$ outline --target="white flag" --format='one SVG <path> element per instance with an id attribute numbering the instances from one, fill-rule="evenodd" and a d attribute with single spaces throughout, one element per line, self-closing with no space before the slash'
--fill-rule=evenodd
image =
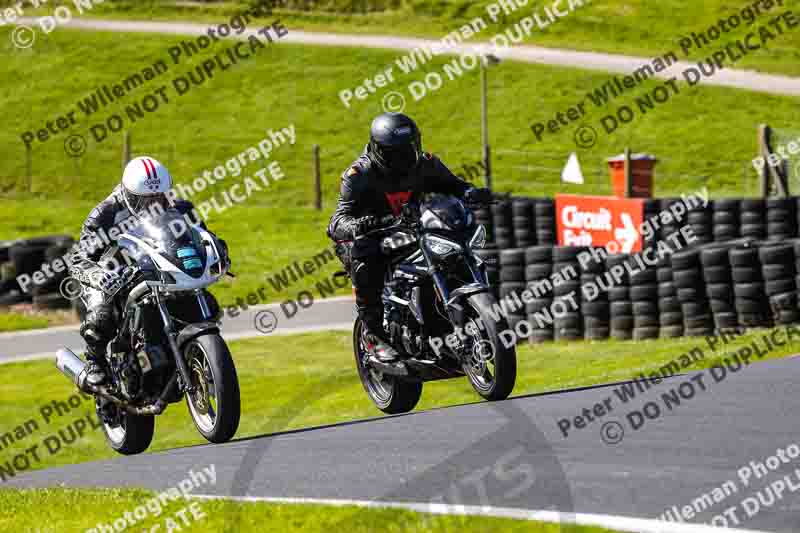
<path id="1" fill-rule="evenodd" d="M 562 182 L 567 183 L 582 184 L 584 183 L 584 179 L 576 153 L 573 152 L 570 156 L 562 172 L 561 177 Z"/>

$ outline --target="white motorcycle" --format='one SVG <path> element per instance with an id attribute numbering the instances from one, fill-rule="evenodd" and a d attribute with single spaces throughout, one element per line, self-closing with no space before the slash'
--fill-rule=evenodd
<path id="1" fill-rule="evenodd" d="M 90 279 L 80 281 L 104 292 L 113 305 L 118 326 L 117 335 L 107 346 L 109 377 L 102 386 L 94 387 L 86 381 L 87 363 L 66 348 L 57 352 L 57 367 L 81 390 L 95 396 L 98 416 L 109 444 L 117 452 L 128 455 L 144 452 L 152 442 L 156 416 L 164 412 L 167 406 L 186 398 L 189 411 L 198 431 L 211 443 L 227 442 L 236 434 L 240 418 L 240 391 L 235 365 L 210 308 L 206 288 L 227 274 L 230 264 L 226 248 L 219 239 L 199 225 L 190 223 L 177 210 L 169 209 L 159 216 L 142 220 L 140 224 L 120 236 L 116 247 L 105 254 L 104 258 L 119 254 L 126 255 L 132 264 L 112 284 Z"/>

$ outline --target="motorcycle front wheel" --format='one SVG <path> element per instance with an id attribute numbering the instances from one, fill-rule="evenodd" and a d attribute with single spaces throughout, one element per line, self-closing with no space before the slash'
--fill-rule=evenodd
<path id="1" fill-rule="evenodd" d="M 217 334 L 204 334 L 188 342 L 183 349 L 184 355 L 189 371 L 193 391 L 186 395 L 187 404 L 194 423 L 198 431 L 211 443 L 223 443 L 232 439 L 238 429 L 240 418 L 240 393 L 237 372 L 228 348 L 224 340 Z"/>
<path id="2" fill-rule="evenodd" d="M 365 391 L 373 403 L 383 412 L 389 414 L 397 414 L 409 412 L 416 406 L 421 396 L 423 386 L 421 382 L 404 381 L 396 377 L 379 372 L 368 364 L 369 354 L 363 338 L 363 322 L 357 318 L 354 328 L 353 338 L 354 352 L 358 373 Z"/>
<path id="3" fill-rule="evenodd" d="M 497 300 L 490 293 L 479 293 L 468 297 L 467 318 L 465 326 L 466 334 L 472 338 L 464 357 L 462 367 L 475 391 L 486 400 L 494 401 L 506 399 L 513 390 L 516 378 L 516 354 L 514 346 L 507 348 L 500 339 L 500 333 L 509 327 L 506 320 L 502 317 L 496 321 L 492 318 L 490 311 Z"/>

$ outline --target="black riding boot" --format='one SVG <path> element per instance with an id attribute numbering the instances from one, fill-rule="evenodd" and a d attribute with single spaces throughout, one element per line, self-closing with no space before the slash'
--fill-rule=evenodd
<path id="1" fill-rule="evenodd" d="M 367 344 L 367 348 L 380 362 L 389 363 L 396 361 L 399 355 L 398 351 L 391 346 L 386 337 L 382 323 L 383 319 L 383 306 L 376 307 L 372 306 L 366 308 L 359 306 L 359 315 L 364 325 L 365 329 L 364 337 Z"/>

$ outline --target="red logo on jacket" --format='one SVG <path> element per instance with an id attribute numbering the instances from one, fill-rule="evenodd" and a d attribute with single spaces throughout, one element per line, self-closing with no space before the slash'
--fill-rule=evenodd
<path id="1" fill-rule="evenodd" d="M 400 191 L 402 192 L 389 193 L 385 193 L 385 195 L 394 215 L 399 215 L 401 211 L 403 206 L 407 203 L 412 195 L 412 191 Z"/>

